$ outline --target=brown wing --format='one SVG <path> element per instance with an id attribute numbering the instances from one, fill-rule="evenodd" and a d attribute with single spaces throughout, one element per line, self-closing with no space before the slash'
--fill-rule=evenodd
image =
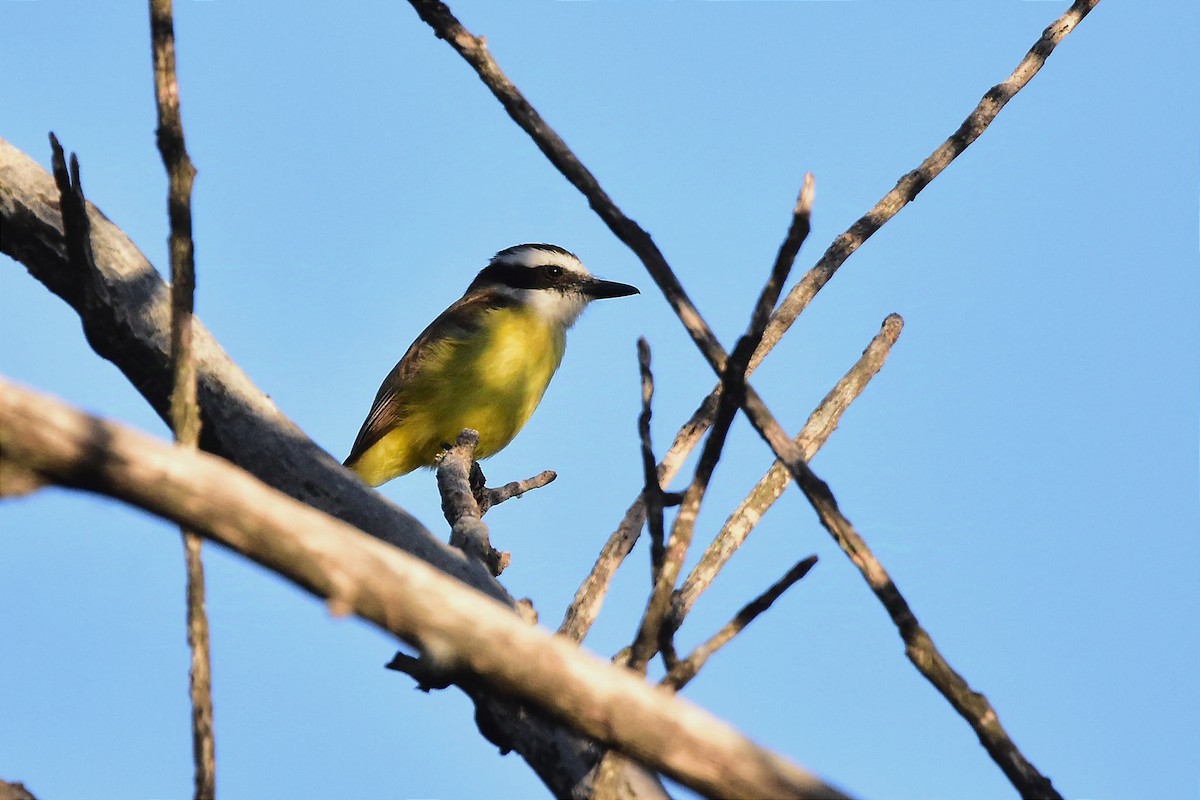
<path id="1" fill-rule="evenodd" d="M 488 309 L 517 305 L 517 301 L 509 295 L 496 291 L 486 291 L 465 295 L 440 314 L 416 339 L 384 380 L 344 464 L 349 465 L 404 420 L 407 410 L 398 397 L 399 390 L 420 368 L 429 355 L 429 342 L 442 339 L 459 340 L 467 338 L 478 331 L 481 313 Z"/>

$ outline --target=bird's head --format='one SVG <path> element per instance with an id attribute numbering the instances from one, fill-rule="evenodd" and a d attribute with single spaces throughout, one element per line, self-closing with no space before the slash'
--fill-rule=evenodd
<path id="1" fill-rule="evenodd" d="M 567 327 L 573 324 L 590 301 L 638 294 L 639 290 L 632 285 L 599 279 L 591 274 L 574 254 L 556 245 L 538 243 L 513 246 L 498 252 L 472 282 L 466 293 L 486 290 L 497 291 L 514 298 L 524 307 Z"/>

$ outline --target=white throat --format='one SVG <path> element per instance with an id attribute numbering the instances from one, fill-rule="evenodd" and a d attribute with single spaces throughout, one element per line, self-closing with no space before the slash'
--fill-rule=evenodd
<path id="1" fill-rule="evenodd" d="M 577 291 L 562 291 L 554 289 L 519 289 L 514 291 L 523 308 L 528 308 L 546 321 L 559 325 L 565 329 L 570 327 L 575 323 L 589 303 L 589 298 Z"/>

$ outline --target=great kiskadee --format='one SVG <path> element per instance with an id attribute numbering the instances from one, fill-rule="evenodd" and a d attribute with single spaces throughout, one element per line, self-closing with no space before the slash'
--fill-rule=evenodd
<path id="1" fill-rule="evenodd" d="M 422 467 L 435 467 L 440 454 L 466 427 L 479 431 L 476 459 L 489 457 L 508 445 L 534 412 L 564 355 L 566 332 L 592 300 L 638 294 L 637 287 L 594 278 L 573 253 L 551 244 L 522 244 L 499 251 L 476 277 L 463 296 L 436 318 L 418 337 L 384 381 L 344 464 L 373 487 Z"/>

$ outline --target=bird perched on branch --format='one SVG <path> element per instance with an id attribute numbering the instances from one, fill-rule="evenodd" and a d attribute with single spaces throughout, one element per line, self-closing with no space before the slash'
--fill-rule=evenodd
<path id="1" fill-rule="evenodd" d="M 384 381 L 344 464 L 373 487 L 422 467 L 434 467 L 441 453 L 465 427 L 479 431 L 476 459 L 484 459 L 507 446 L 532 415 L 564 355 L 566 332 L 592 300 L 638 294 L 635 286 L 594 278 L 573 253 L 551 244 L 522 244 L 499 251 L 476 277 L 463 296 L 436 318 L 418 337 Z"/>

